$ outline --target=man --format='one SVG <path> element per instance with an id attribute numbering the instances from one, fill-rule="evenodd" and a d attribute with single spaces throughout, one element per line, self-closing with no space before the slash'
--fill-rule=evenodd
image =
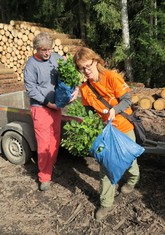
<path id="1" fill-rule="evenodd" d="M 33 121 L 35 134 L 37 142 L 38 164 L 38 177 L 40 184 L 40 190 L 45 191 L 50 189 L 50 184 L 52 175 L 53 167 L 57 159 L 58 152 L 60 141 L 61 119 L 61 109 L 56 107 L 54 99 L 54 90 L 56 82 L 58 78 L 58 59 L 62 57 L 56 53 L 52 52 L 53 40 L 49 34 L 45 32 L 41 32 L 35 37 L 33 41 L 33 47 L 36 52 L 34 55 L 29 58 L 26 64 L 24 72 L 24 80 L 27 94 L 30 98 L 30 105 L 31 113 Z M 78 94 L 78 90 L 77 89 L 73 92 L 71 102 L 76 99 Z"/>

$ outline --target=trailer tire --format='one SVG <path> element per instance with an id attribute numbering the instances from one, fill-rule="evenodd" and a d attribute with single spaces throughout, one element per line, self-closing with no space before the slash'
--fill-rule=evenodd
<path id="1" fill-rule="evenodd" d="M 23 136 L 18 133 L 14 131 L 6 131 L 2 138 L 2 150 L 6 158 L 12 163 L 18 165 L 22 165 L 26 163 L 31 157 L 32 156 L 32 152 L 30 148 L 28 143 Z"/>

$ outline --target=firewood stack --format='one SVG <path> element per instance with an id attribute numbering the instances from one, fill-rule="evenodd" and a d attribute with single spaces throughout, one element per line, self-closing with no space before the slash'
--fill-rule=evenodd
<path id="1" fill-rule="evenodd" d="M 131 96 L 132 102 L 134 105 L 136 115 L 141 119 L 143 125 L 146 132 L 146 137 L 151 140 L 157 141 L 161 141 L 165 142 L 165 88 L 158 88 L 150 89 L 152 88 L 147 88 L 141 83 L 136 83 L 134 84 L 129 84 L 131 88 Z"/>
<path id="2" fill-rule="evenodd" d="M 26 60 L 27 62 L 28 57 L 32 55 L 33 53 L 32 43 L 34 36 L 41 32 L 49 32 L 54 39 L 54 43 L 53 47 L 54 51 L 67 58 L 68 53 L 74 54 L 78 47 L 84 45 L 84 43 L 82 40 L 74 38 L 70 35 L 62 33 L 58 33 L 57 31 L 43 27 L 39 24 L 28 22 L 20 21 L 16 21 L 10 20 L 10 24 L 6 24 L 0 23 L 0 62 L 4 64 L 8 68 L 13 70 L 17 76 L 18 81 L 23 80 L 23 70 Z"/>
<path id="3" fill-rule="evenodd" d="M 139 107 L 139 108 L 148 110 L 153 109 L 157 111 L 161 111 L 165 110 L 165 88 L 154 88 L 154 89 L 142 87 L 135 87 L 137 88 L 132 88 L 131 92 L 131 96 L 132 102 L 134 105 L 138 105 Z"/>
<path id="4" fill-rule="evenodd" d="M 17 75 L 14 70 L 6 67 L 5 66 L 4 64 L 0 63 L 0 94 L 8 93 L 10 92 L 24 90 L 24 86 L 23 82 L 19 82 L 17 78 Z"/>

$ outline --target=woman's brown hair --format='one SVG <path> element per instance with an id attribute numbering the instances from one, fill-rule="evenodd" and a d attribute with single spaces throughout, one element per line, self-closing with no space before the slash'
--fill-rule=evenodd
<path id="1" fill-rule="evenodd" d="M 76 66 L 76 68 L 78 71 L 81 63 L 86 61 L 89 60 L 97 61 L 97 68 L 100 73 L 101 73 L 105 70 L 104 65 L 105 63 L 103 59 L 96 53 L 91 49 L 90 49 L 86 47 L 81 47 L 81 48 L 77 50 L 73 58 L 73 60 Z"/>

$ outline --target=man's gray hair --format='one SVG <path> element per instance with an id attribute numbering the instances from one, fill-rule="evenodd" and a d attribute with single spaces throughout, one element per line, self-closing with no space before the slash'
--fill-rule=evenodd
<path id="1" fill-rule="evenodd" d="M 46 32 L 42 32 L 38 34 L 38 36 L 37 34 L 33 40 L 33 48 L 37 50 L 38 49 L 42 47 L 49 48 L 51 49 L 53 44 L 53 39 L 50 35 L 50 34 Z"/>

